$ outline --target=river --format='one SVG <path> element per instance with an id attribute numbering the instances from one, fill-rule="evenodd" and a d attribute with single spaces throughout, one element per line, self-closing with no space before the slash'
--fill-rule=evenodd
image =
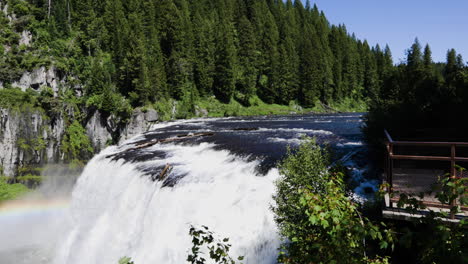
<path id="1" fill-rule="evenodd" d="M 319 144 L 330 146 L 336 158 L 349 168 L 353 176 L 353 187 L 356 199 L 364 199 L 376 186 L 375 180 L 366 180 L 366 148 L 360 128 L 362 124 L 362 114 L 348 114 L 339 114 L 247 117 L 184 120 L 157 124 L 148 132 L 132 139 L 119 146 L 111 146 L 94 157 L 86 166 L 69 195 L 50 196 L 39 201 L 33 197 L 25 198 L 22 202 L 8 205 L 0 210 L 0 263 L 115 264 L 121 256 L 130 256 L 136 264 L 159 263 L 176 264 L 184 263 L 191 245 L 188 233 L 190 225 L 205 225 L 221 237 L 229 237 L 233 247 L 230 254 L 245 256 L 244 263 L 269 264 L 276 263 L 277 248 L 280 242 L 271 210 L 272 196 L 275 190 L 274 183 L 279 175 L 275 165 L 285 154 L 288 146 L 296 147 L 305 135 L 316 138 Z M 161 173 L 168 164 L 170 168 L 160 180 Z M 159 139 L 168 142 L 156 143 Z"/>

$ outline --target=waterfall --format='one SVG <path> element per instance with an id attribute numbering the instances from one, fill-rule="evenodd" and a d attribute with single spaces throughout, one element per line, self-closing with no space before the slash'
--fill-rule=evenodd
<path id="1" fill-rule="evenodd" d="M 372 178 L 367 178 L 366 148 L 362 141 L 360 114 L 332 115 L 319 115 L 208 119 L 188 120 L 156 124 L 150 131 L 120 145 L 109 147 L 89 161 L 78 179 L 74 176 L 69 179 L 70 172 L 52 167 L 42 175 L 48 176 L 42 186 L 23 199 L 0 205 L 0 264 L 95 264 L 117 264 L 119 259 L 124 256 L 131 257 L 135 264 L 184 264 L 192 246 L 189 231 L 190 225 L 207 226 L 220 238 L 229 237 L 232 245 L 230 253 L 231 257 L 245 256 L 244 264 L 275 264 L 280 240 L 271 207 L 275 190 L 274 182 L 280 176 L 274 164 L 286 154 L 288 144 L 295 146 L 301 143 L 303 135 L 315 137 L 320 144 L 329 144 L 342 157 L 341 162 L 352 171 L 352 186 L 355 190 L 357 202 L 363 200 L 369 191 L 376 186 Z M 163 180 L 157 179 L 168 163 L 172 168 Z"/>
<path id="2" fill-rule="evenodd" d="M 58 264 L 117 264 L 120 257 L 129 256 L 137 264 L 162 263 L 167 264 L 178 264 L 185 263 L 191 244 L 191 238 L 188 234 L 190 225 L 206 225 L 221 238 L 229 237 L 232 245 L 230 256 L 245 256 L 243 263 L 266 264 L 276 263 L 277 249 L 279 245 L 279 239 L 271 210 L 272 196 L 275 190 L 274 183 L 278 176 L 278 171 L 274 168 L 265 175 L 258 175 L 256 171 L 257 161 L 249 161 L 236 156 L 225 150 L 215 150 L 212 143 L 201 143 L 197 145 L 157 144 L 141 151 L 148 153 L 155 152 L 164 154 L 149 161 L 137 162 L 129 162 L 122 159 L 113 160 L 108 156 L 117 152 L 125 151 L 125 147 L 110 147 L 95 157 L 88 163 L 76 184 L 72 194 L 71 207 L 67 216 L 68 227 L 56 251 L 53 263 Z M 178 182 L 172 186 L 164 186 L 162 181 L 152 181 L 145 171 L 155 168 L 161 168 L 170 163 L 172 169 L 169 176 Z"/>

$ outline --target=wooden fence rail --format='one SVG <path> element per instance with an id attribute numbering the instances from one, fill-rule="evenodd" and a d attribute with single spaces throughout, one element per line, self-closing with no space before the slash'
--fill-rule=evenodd
<path id="1" fill-rule="evenodd" d="M 468 147 L 468 142 L 435 142 L 413 141 L 394 141 L 389 132 L 385 128 L 384 132 L 387 140 L 386 144 L 387 154 L 387 160 L 386 170 L 387 182 L 389 185 L 388 194 L 389 192 L 390 198 L 393 191 L 393 168 L 394 170 L 393 161 L 396 160 L 410 160 L 433 161 L 445 161 L 450 162 L 450 172 L 449 177 L 456 178 L 456 162 L 468 162 L 468 157 L 457 157 L 456 154 L 457 147 L 463 148 Z M 394 154 L 394 146 L 399 146 L 442 147 L 450 147 L 450 156 L 432 156 L 410 155 Z M 393 207 L 391 200 L 390 201 L 390 207 Z"/>

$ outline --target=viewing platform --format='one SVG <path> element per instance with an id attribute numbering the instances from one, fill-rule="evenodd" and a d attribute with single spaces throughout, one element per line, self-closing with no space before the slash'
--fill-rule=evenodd
<path id="1" fill-rule="evenodd" d="M 457 222 L 462 219 L 468 217 L 468 207 L 461 205 L 461 212 L 454 214 L 450 214 L 450 208 L 457 205 L 459 201 L 455 200 L 452 204 L 443 204 L 435 196 L 435 191 L 440 190 L 439 178 L 449 177 L 453 179 L 468 178 L 468 172 L 458 168 L 463 167 L 468 168 L 468 142 L 434 142 L 412 141 L 394 141 L 389 133 L 385 130 L 386 140 L 386 149 L 385 170 L 383 182 L 387 187 L 385 197 L 385 207 L 383 211 L 383 217 L 401 220 L 407 220 L 424 216 L 431 210 L 435 212 L 448 212 L 449 217 L 443 220 L 451 222 Z M 401 194 L 405 194 L 422 202 L 426 208 L 412 212 L 398 207 L 398 203 Z M 424 193 L 424 197 L 418 197 L 420 193 Z"/>

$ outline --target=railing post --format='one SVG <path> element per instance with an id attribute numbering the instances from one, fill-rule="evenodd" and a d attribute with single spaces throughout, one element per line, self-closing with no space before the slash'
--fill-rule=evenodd
<path id="1" fill-rule="evenodd" d="M 387 145 L 387 181 L 388 187 L 387 191 L 389 195 L 389 207 L 392 208 L 393 208 L 392 198 L 393 188 L 393 161 L 392 157 L 393 151 L 393 144 L 390 142 L 388 142 Z"/>
<path id="2" fill-rule="evenodd" d="M 456 177 L 456 166 L 455 162 L 456 152 L 456 146 L 457 145 L 453 144 L 451 146 L 451 162 L 450 177 L 453 181 Z M 455 205 L 456 207 L 456 200 L 452 200 L 450 205 L 452 209 Z M 455 218 L 455 214 L 453 212 L 450 214 L 450 218 L 453 219 Z"/>

